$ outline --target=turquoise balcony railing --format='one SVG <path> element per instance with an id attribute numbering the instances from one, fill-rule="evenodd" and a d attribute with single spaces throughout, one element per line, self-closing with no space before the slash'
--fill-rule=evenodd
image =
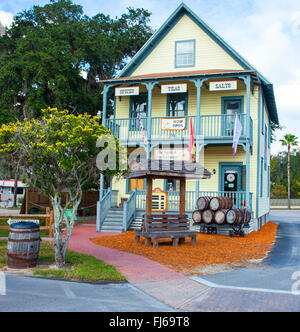
<path id="1" fill-rule="evenodd" d="M 200 118 L 200 135 L 206 140 L 212 140 L 220 139 L 225 142 L 232 141 L 234 133 L 235 115 L 222 115 L 202 115 Z M 153 117 L 151 120 L 152 131 L 151 132 L 151 141 L 164 141 L 168 140 L 172 141 L 176 140 L 189 139 L 191 131 L 190 130 L 190 123 L 191 121 L 195 134 L 196 128 L 196 116 L 184 116 L 185 125 L 183 129 L 173 130 L 168 130 L 167 121 L 169 119 L 174 119 L 174 117 Z M 106 120 L 105 122 L 107 129 L 111 130 L 113 135 L 119 138 L 120 142 L 141 142 L 142 138 L 142 131 L 138 119 L 127 119 Z M 240 114 L 239 118 L 243 128 L 241 135 L 241 139 L 245 139 L 247 137 L 246 114 Z M 253 138 L 253 122 L 251 118 L 250 125 L 250 139 L 251 145 Z M 145 136 L 147 136 L 147 119 L 143 118 L 141 121 L 145 130 Z"/>

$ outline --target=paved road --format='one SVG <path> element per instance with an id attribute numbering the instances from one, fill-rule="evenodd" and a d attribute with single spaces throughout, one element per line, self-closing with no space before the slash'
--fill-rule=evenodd
<path id="1" fill-rule="evenodd" d="M 161 303 L 128 283 L 116 284 L 95 284 L 77 283 L 24 277 L 13 275 L 6 275 L 6 295 L 0 295 L 0 312 L 42 312 L 57 312 L 55 311 L 68 312 L 140 312 L 146 311 L 155 312 L 175 311 L 168 306 Z"/>
<path id="2" fill-rule="evenodd" d="M 268 290 L 273 290 L 281 292 L 290 292 L 293 284 L 296 280 L 292 280 L 292 276 L 295 272 L 300 271 L 300 211 L 278 211 L 272 210 L 270 218 L 271 220 L 279 223 L 277 240 L 273 249 L 269 255 L 262 263 L 259 268 L 246 268 L 240 269 L 230 272 L 222 273 L 214 275 L 204 276 L 194 280 L 205 281 L 215 284 L 220 285 L 247 288 L 252 288 Z M 300 279 L 300 272 L 297 278 Z"/>

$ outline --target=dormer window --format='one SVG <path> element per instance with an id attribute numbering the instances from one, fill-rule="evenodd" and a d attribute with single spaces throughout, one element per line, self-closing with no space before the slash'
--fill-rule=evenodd
<path id="1" fill-rule="evenodd" d="M 191 67 L 195 66 L 195 40 L 187 40 L 185 41 L 176 41 L 175 46 L 175 67 Z"/>

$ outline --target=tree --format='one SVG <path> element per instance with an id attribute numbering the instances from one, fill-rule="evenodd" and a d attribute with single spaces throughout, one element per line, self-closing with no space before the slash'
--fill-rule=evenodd
<path id="1" fill-rule="evenodd" d="M 104 166 L 101 171 L 108 175 L 115 175 L 121 172 L 119 165 L 120 151 L 117 139 L 109 134 L 105 127 L 99 124 L 99 118 L 85 114 L 77 116 L 71 114 L 67 111 L 60 111 L 48 108 L 42 111 L 42 118 L 38 120 L 34 119 L 3 125 L 0 129 L 0 151 L 2 160 L 8 158 L 20 167 L 20 173 L 30 186 L 41 189 L 45 195 L 49 196 L 53 207 L 54 213 L 55 262 L 60 267 L 64 264 L 67 249 L 74 225 L 74 221 L 82 196 L 82 188 L 90 181 L 99 177 L 100 172 L 96 164 L 98 154 L 104 151 L 111 156 L 116 156 L 116 166 L 109 169 Z M 63 190 L 68 192 L 68 200 L 63 207 L 61 200 L 61 194 Z M 72 215 L 70 221 L 65 216 L 65 210 L 72 208 Z M 110 138 L 109 144 L 99 144 L 99 138 Z M 66 227 L 67 231 L 63 240 L 62 228 Z"/>
<path id="2" fill-rule="evenodd" d="M 128 12 L 114 19 L 101 13 L 91 18 L 83 14 L 83 8 L 69 0 L 52 0 L 44 6 L 35 6 L 31 9 L 20 13 L 15 17 L 12 25 L 0 38 L 0 123 L 7 123 L 21 117 L 40 117 L 40 110 L 49 106 L 56 107 L 61 110 L 67 109 L 76 114 L 87 112 L 95 116 L 101 107 L 102 101 L 100 87 L 96 80 L 113 77 L 125 64 L 143 45 L 153 32 L 148 24 L 150 15 L 147 10 L 128 8 Z"/>
<path id="3" fill-rule="evenodd" d="M 290 209 L 291 188 L 290 179 L 290 158 L 291 146 L 297 146 L 298 144 L 298 138 L 295 136 L 291 134 L 286 134 L 283 139 L 280 140 L 283 146 L 287 146 L 288 152 L 288 167 L 287 165 L 288 173 L 288 209 Z"/>
<path id="4" fill-rule="evenodd" d="M 275 184 L 271 186 L 271 198 L 273 199 L 286 198 L 287 194 L 286 186 L 278 184 Z"/>

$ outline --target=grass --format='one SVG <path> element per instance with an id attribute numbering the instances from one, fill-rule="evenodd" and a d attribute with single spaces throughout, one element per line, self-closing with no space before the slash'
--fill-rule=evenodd
<path id="1" fill-rule="evenodd" d="M 39 259 L 39 265 L 46 266 L 46 268 L 38 268 L 33 271 L 33 275 L 43 277 L 77 281 L 99 282 L 103 281 L 116 282 L 125 282 L 126 278 L 112 266 L 89 255 L 81 254 L 71 251 L 67 251 L 66 264 L 66 268 L 60 269 L 47 268 L 48 264 L 53 264 L 54 260 L 53 247 L 53 242 L 43 241 L 41 243 Z M 0 268 L 4 267 L 7 263 L 6 256 L 6 251 L 7 241 L 0 241 Z"/>

